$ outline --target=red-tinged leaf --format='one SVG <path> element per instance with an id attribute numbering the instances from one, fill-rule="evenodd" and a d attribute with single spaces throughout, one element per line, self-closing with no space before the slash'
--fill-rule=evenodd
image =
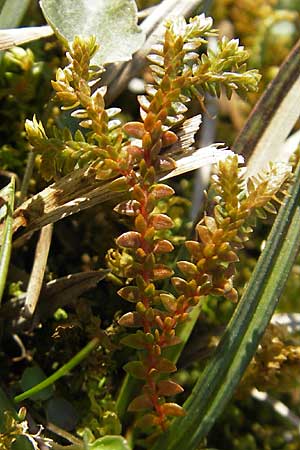
<path id="1" fill-rule="evenodd" d="M 149 227 L 151 228 L 148 228 L 144 235 L 144 239 L 149 242 L 151 242 L 154 236 L 155 232 L 155 231 L 154 227 Z"/>
<path id="2" fill-rule="evenodd" d="M 139 361 L 133 361 L 129 362 L 123 367 L 125 371 L 134 377 L 138 379 L 140 379 L 145 380 L 147 377 L 147 370 L 145 366 Z"/>
<path id="3" fill-rule="evenodd" d="M 116 242 L 119 246 L 127 248 L 138 248 L 141 244 L 141 234 L 137 232 L 133 231 L 129 231 L 124 233 L 116 239 Z"/>
<path id="4" fill-rule="evenodd" d="M 148 226 L 146 221 L 141 213 L 139 213 L 135 220 L 135 227 L 137 231 L 141 233 L 145 233 L 145 230 L 146 232 Z"/>
<path id="5" fill-rule="evenodd" d="M 139 160 L 142 158 L 143 154 L 143 150 L 142 148 L 135 145 L 129 145 L 125 147 L 128 154 L 132 156 L 134 159 Z"/>
<path id="6" fill-rule="evenodd" d="M 125 269 L 125 271 L 126 277 L 130 278 L 134 278 L 136 277 L 144 271 L 144 266 L 141 264 L 135 262 L 133 263 Z"/>
<path id="7" fill-rule="evenodd" d="M 180 385 L 170 380 L 162 380 L 158 382 L 158 394 L 164 396 L 172 396 L 183 392 L 184 390 Z"/>
<path id="8" fill-rule="evenodd" d="M 145 174 L 143 178 L 145 184 L 149 185 L 153 185 L 155 183 L 156 173 L 154 168 L 153 166 L 147 169 Z M 153 151 L 155 150 L 155 147 L 152 147 L 151 150 L 151 155 L 153 155 Z"/>
<path id="9" fill-rule="evenodd" d="M 140 296 L 141 292 L 138 287 L 134 286 L 128 286 L 121 288 L 118 292 L 118 294 L 124 299 L 130 302 L 136 303 L 137 302 L 141 299 Z"/>
<path id="10" fill-rule="evenodd" d="M 151 190 L 151 195 L 153 195 L 156 200 L 160 200 L 160 199 L 172 196 L 175 192 L 170 186 L 163 184 L 156 184 Z"/>
<path id="11" fill-rule="evenodd" d="M 191 256 L 198 259 L 202 256 L 202 246 L 199 242 L 195 241 L 186 241 L 185 244 L 186 247 Z"/>
<path id="12" fill-rule="evenodd" d="M 182 341 L 179 336 L 173 335 L 175 336 L 169 336 L 167 337 L 164 345 L 161 346 L 163 347 L 168 347 L 177 345 L 181 343 L 182 343 Z"/>
<path id="13" fill-rule="evenodd" d="M 145 120 L 144 119 L 144 124 L 145 130 L 152 133 L 154 130 L 156 124 L 157 118 L 156 120 L 156 115 L 151 111 L 149 111 Z M 155 140 L 155 137 L 154 138 Z"/>
<path id="14" fill-rule="evenodd" d="M 121 326 L 128 327 L 140 327 L 142 324 L 142 320 L 140 314 L 136 312 L 129 312 L 125 314 L 118 320 L 118 324 Z"/>
<path id="15" fill-rule="evenodd" d="M 208 229 L 211 233 L 215 233 L 213 232 L 217 231 L 217 226 L 216 222 L 214 218 L 209 216 L 205 216 L 204 219 L 205 224 Z"/>
<path id="16" fill-rule="evenodd" d="M 187 277 L 188 277 L 192 278 L 196 276 L 198 272 L 197 267 L 196 265 L 190 262 L 186 261 L 180 261 L 176 263 L 180 271 Z"/>
<path id="17" fill-rule="evenodd" d="M 151 224 L 156 230 L 169 229 L 173 227 L 175 225 L 174 224 L 171 218 L 168 216 L 164 214 L 153 214 L 151 218 Z"/>
<path id="18" fill-rule="evenodd" d="M 160 298 L 163 305 L 166 310 L 167 311 L 173 313 L 176 311 L 177 307 L 177 301 L 175 297 L 171 294 L 162 293 L 161 295 L 160 293 Z"/>
<path id="19" fill-rule="evenodd" d="M 143 190 L 139 185 L 135 185 L 132 191 L 133 197 L 138 201 L 142 203 L 144 203 L 146 199 L 145 192 Z"/>
<path id="20" fill-rule="evenodd" d="M 153 211 L 157 204 L 157 201 L 152 194 L 149 194 L 147 199 L 146 210 L 149 214 Z"/>
<path id="21" fill-rule="evenodd" d="M 109 183 L 109 189 L 115 192 L 123 192 L 128 190 L 128 184 L 125 177 L 120 177 L 115 180 Z"/>
<path id="22" fill-rule="evenodd" d="M 233 262 L 237 262 L 239 261 L 239 257 L 238 256 L 235 252 L 231 251 L 227 251 L 229 252 L 225 253 L 219 257 L 223 260 L 221 261 Z"/>
<path id="23" fill-rule="evenodd" d="M 173 132 L 168 130 L 169 131 L 165 131 L 162 136 L 162 143 L 163 147 L 169 146 L 175 144 L 178 140 L 178 139 L 177 135 Z"/>
<path id="24" fill-rule="evenodd" d="M 166 403 L 161 406 L 165 415 L 175 417 L 180 417 L 185 415 L 186 413 L 184 409 L 182 407 L 175 403 Z"/>
<path id="25" fill-rule="evenodd" d="M 179 277 L 173 277 L 171 281 L 175 289 L 180 293 L 187 294 L 189 293 L 190 289 L 188 282 L 183 279 Z"/>
<path id="26" fill-rule="evenodd" d="M 177 166 L 175 160 L 169 157 L 160 157 L 159 160 L 159 166 L 162 171 L 169 171 L 174 170 Z"/>
<path id="27" fill-rule="evenodd" d="M 128 411 L 135 412 L 135 411 L 139 411 L 147 409 L 153 409 L 153 406 L 149 397 L 147 397 L 149 396 L 144 394 L 142 395 L 141 395 L 132 400 L 128 407 Z"/>
<path id="28" fill-rule="evenodd" d="M 156 369 L 161 373 L 169 373 L 176 372 L 177 368 L 175 364 L 171 361 L 166 358 L 162 358 L 161 357 L 156 365 Z"/>
<path id="29" fill-rule="evenodd" d="M 149 413 L 144 415 L 137 420 L 135 424 L 137 428 L 139 428 L 144 431 L 144 430 L 154 426 L 157 424 L 158 420 L 157 416 L 153 414 Z"/>
<path id="30" fill-rule="evenodd" d="M 121 338 L 121 343 L 129 347 L 137 349 L 145 349 L 145 348 L 147 344 L 147 339 L 142 331 L 137 333 L 133 334 L 127 336 L 122 339 Z"/>
<path id="31" fill-rule="evenodd" d="M 238 293 L 233 287 L 230 291 L 225 293 L 225 297 L 229 300 L 234 303 L 237 303 L 238 299 Z"/>
<path id="32" fill-rule="evenodd" d="M 138 214 L 141 206 L 139 202 L 135 200 L 128 200 L 130 201 L 125 201 L 118 204 L 114 209 L 114 211 L 120 214 L 131 216 L 134 216 Z"/>
<path id="33" fill-rule="evenodd" d="M 204 244 L 211 243 L 212 240 L 210 231 L 206 227 L 206 226 L 201 225 L 197 225 L 196 229 L 200 239 Z"/>
<path id="34" fill-rule="evenodd" d="M 123 129 L 128 135 L 138 139 L 142 139 L 143 135 L 145 131 L 143 123 L 139 122 L 135 122 L 133 121 L 126 123 L 123 127 Z"/>
<path id="35" fill-rule="evenodd" d="M 153 252 L 157 254 L 166 253 L 172 252 L 174 249 L 174 247 L 170 241 L 166 240 L 161 240 L 157 242 L 154 247 Z"/>
<path id="36" fill-rule="evenodd" d="M 209 295 L 211 292 L 212 286 L 211 282 L 208 281 L 199 288 L 199 295 L 206 296 L 204 295 Z"/>
<path id="37" fill-rule="evenodd" d="M 145 132 L 144 136 L 143 134 L 142 145 L 144 149 L 150 149 L 152 146 L 152 141 L 151 134 L 149 132 Z"/>
<path id="38" fill-rule="evenodd" d="M 156 264 L 153 270 L 153 274 L 154 280 L 159 280 L 171 277 L 173 275 L 173 271 L 168 267 L 166 265 L 160 264 Z"/>

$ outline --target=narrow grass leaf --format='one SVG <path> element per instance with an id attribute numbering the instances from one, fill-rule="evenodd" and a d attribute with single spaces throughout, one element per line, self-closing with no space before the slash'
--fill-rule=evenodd
<path id="1" fill-rule="evenodd" d="M 14 28 L 20 24 L 27 9 L 30 3 L 30 0 L 7 0 L 3 3 L 0 15 L 0 29 Z"/>
<path id="2" fill-rule="evenodd" d="M 6 188 L 7 194 L 7 202 L 5 206 L 6 208 L 6 215 L 4 219 L 4 230 L 2 238 L 0 243 L 1 247 L 0 252 L 0 304 L 1 302 L 6 282 L 11 252 L 12 240 L 13 219 L 13 215 L 15 192 L 15 180 L 13 176 L 9 184 Z"/>
<path id="3" fill-rule="evenodd" d="M 50 26 L 40 26 L 38 27 L 31 27 L 8 29 L 0 30 L 0 51 L 5 50 L 15 46 L 21 45 L 28 42 L 42 38 L 50 36 L 54 33 Z"/>

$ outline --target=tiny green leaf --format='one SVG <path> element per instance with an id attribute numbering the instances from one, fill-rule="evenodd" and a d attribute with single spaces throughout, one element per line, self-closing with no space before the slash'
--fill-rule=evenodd
<path id="1" fill-rule="evenodd" d="M 30 389 L 43 381 L 47 378 L 46 374 L 39 367 L 35 366 L 36 367 L 29 367 L 24 370 L 20 383 L 22 388 L 24 391 Z M 53 394 L 53 386 L 48 386 L 36 394 L 32 395 L 32 400 L 39 400 L 44 401 L 50 398 Z"/>
<path id="2" fill-rule="evenodd" d="M 11 450 L 34 450 L 34 448 L 32 444 L 26 436 L 23 435 L 19 435 L 15 438 L 17 439 L 12 443 L 11 448 Z"/>
<path id="3" fill-rule="evenodd" d="M 147 371 L 144 365 L 139 361 L 130 361 L 132 362 L 128 362 L 124 367 L 124 370 L 128 373 L 134 377 L 138 379 L 146 379 L 147 375 Z"/>
<path id="4" fill-rule="evenodd" d="M 147 342 L 144 333 L 140 332 L 134 334 L 132 334 L 125 337 L 121 340 L 121 343 L 130 347 L 137 349 L 144 349 L 146 346 Z"/>
<path id="5" fill-rule="evenodd" d="M 150 399 L 147 395 L 143 394 L 135 398 L 130 404 L 128 408 L 128 410 L 133 412 L 147 409 L 152 409 L 153 407 L 152 403 Z"/>
<path id="6" fill-rule="evenodd" d="M 144 40 L 144 35 L 141 29 L 137 25 L 137 8 L 134 0 L 100 0 L 96 1 L 84 0 L 79 0 L 75 2 L 72 0 L 41 0 L 40 5 L 47 21 L 51 26 L 59 37 L 66 43 L 71 43 L 78 34 L 83 37 L 95 36 L 100 48 L 94 57 L 93 62 L 98 65 L 119 61 L 126 61 L 131 59 L 132 54 L 140 48 Z"/>
<path id="7" fill-rule="evenodd" d="M 126 439 L 121 436 L 106 436 L 96 440 L 91 444 L 87 444 L 86 450 L 130 450 L 130 448 L 126 440 Z"/>

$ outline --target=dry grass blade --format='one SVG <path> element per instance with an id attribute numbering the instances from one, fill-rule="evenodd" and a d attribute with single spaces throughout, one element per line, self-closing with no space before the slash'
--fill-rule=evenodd
<path id="1" fill-rule="evenodd" d="M 251 393 L 252 397 L 261 402 L 265 402 L 269 404 L 275 412 L 276 412 L 285 419 L 292 425 L 296 427 L 300 434 L 300 418 L 292 411 L 282 402 L 274 398 L 265 392 L 258 391 L 255 387 Z"/>
<path id="2" fill-rule="evenodd" d="M 283 161 L 282 149 L 285 141 L 295 124 L 300 114 L 300 40 L 293 49 L 281 67 L 277 75 L 263 95 L 250 116 L 244 128 L 238 137 L 233 148 L 235 152 L 240 153 L 248 160 L 247 164 L 249 175 L 253 175 L 266 167 L 270 161 L 278 160 Z"/>
<path id="3" fill-rule="evenodd" d="M 64 306 L 74 301 L 83 294 L 89 290 L 97 286 L 98 282 L 102 280 L 110 271 L 106 269 L 92 271 L 75 273 L 48 282 L 41 292 L 41 302 L 38 307 L 38 313 L 43 320 L 53 314 L 58 307 Z"/>
<path id="4" fill-rule="evenodd" d="M 34 262 L 26 294 L 24 315 L 28 318 L 32 317 L 36 308 L 42 286 L 45 271 L 52 237 L 53 228 L 53 224 L 49 224 L 42 228 L 36 248 Z"/>
<path id="5" fill-rule="evenodd" d="M 96 172 L 93 169 L 77 170 L 53 184 L 24 203 L 16 210 L 14 217 L 13 232 L 17 231 L 22 226 L 27 227 L 22 237 L 50 223 L 53 223 L 73 214 L 104 202 L 113 198 L 118 199 L 122 194 L 116 192 L 111 189 L 111 182 L 100 182 L 96 178 Z M 218 148 L 220 144 L 213 145 L 195 150 L 192 154 L 183 156 L 177 160 L 177 167 L 166 175 L 162 173 L 159 180 L 164 180 L 217 162 L 233 153 L 228 150 Z"/>
<path id="6" fill-rule="evenodd" d="M 39 27 L 30 27 L 14 29 L 8 29 L 0 30 L 0 50 L 6 50 L 14 46 L 18 46 L 31 41 L 51 36 L 54 32 L 50 26 L 41 26 Z"/>
<path id="7" fill-rule="evenodd" d="M 82 295 L 86 292 L 96 287 L 99 281 L 103 279 L 110 270 L 104 269 L 100 270 L 76 273 L 65 276 L 51 281 L 42 287 L 39 300 L 33 319 L 34 323 L 39 323 L 39 321 L 44 321 L 51 317 L 59 307 L 64 307 L 73 303 Z M 20 312 L 23 308 L 25 299 L 25 295 L 16 299 L 13 303 L 7 302 L 2 306 L 0 311 L 2 319 L 11 321 L 11 332 L 17 332 L 28 329 L 32 327 L 32 320 L 21 316 Z"/>
<path id="8" fill-rule="evenodd" d="M 14 216 L 13 229 L 14 233 L 21 227 L 26 227 L 24 235 L 41 228 L 49 223 L 53 223 L 65 217 L 103 202 L 119 195 L 110 189 L 110 182 L 104 182 L 96 179 L 96 171 L 91 168 L 76 170 L 56 182 L 26 201 L 16 209 Z M 177 170 L 180 166 L 182 158 L 193 153 L 194 136 L 198 130 L 202 117 L 198 115 L 184 122 L 177 132 L 179 139 L 177 143 L 169 149 L 170 155 L 177 160 Z M 200 164 L 200 160 L 191 158 L 190 167 L 186 167 L 185 171 L 194 170 Z M 0 236 L 3 231 L 0 226 Z M 175 173 L 171 176 L 174 176 L 179 173 Z"/>

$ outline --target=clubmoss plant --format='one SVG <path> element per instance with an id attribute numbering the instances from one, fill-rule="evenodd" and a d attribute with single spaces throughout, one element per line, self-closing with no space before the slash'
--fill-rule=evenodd
<path id="1" fill-rule="evenodd" d="M 28 139 L 35 151 L 41 155 L 41 173 L 47 180 L 56 179 L 79 167 L 91 167 L 96 170 L 98 180 L 109 181 L 112 189 L 123 193 L 124 199 L 116 205 L 115 211 L 131 219 L 131 229 L 116 238 L 117 249 L 107 255 L 108 263 L 125 285 L 118 292 L 121 297 L 134 305 L 133 310 L 123 315 L 119 321 L 120 325 L 139 329 L 123 338 L 121 344 L 139 351 L 136 358 L 125 365 L 125 370 L 134 377 L 143 381 L 142 391 L 129 405 L 129 411 L 146 412 L 138 418 L 137 425 L 143 429 L 166 431 L 170 417 L 185 415 L 184 408 L 166 399 L 182 391 L 181 386 L 170 379 L 170 374 L 176 371 L 176 364 L 164 355 L 165 349 L 178 344 L 180 340 L 176 335 L 177 326 L 187 320 L 190 309 L 200 301 L 202 295 L 224 296 L 237 302 L 237 293 L 233 286 L 234 267 L 238 259 L 237 252 L 250 233 L 249 219 L 253 211 L 265 209 L 275 212 L 271 203 L 289 176 L 289 169 L 273 166 L 269 172 L 247 181 L 244 172 L 239 167 L 239 157 L 232 157 L 219 164 L 213 183 L 215 206 L 211 215 L 207 213 L 204 218 L 196 227 L 197 239 L 185 242 L 190 258 L 177 264 L 183 278 L 174 276 L 169 261 L 174 248 L 167 235 L 173 224 L 172 218 L 159 210 L 159 201 L 172 197 L 174 190 L 168 185 L 158 181 L 158 174 L 175 168 L 176 162 L 163 151 L 178 141 L 174 126 L 182 122 L 188 109 L 188 103 L 193 98 L 197 98 L 202 106 L 205 91 L 218 97 L 223 88 L 229 98 L 234 90 L 241 94 L 256 90 L 260 76 L 256 70 L 246 70 L 247 53 L 236 40 L 221 39 L 215 51 L 207 50 L 207 37 L 216 35 L 211 18 L 200 15 L 187 21 L 181 17 L 166 22 L 163 39 L 152 48 L 149 57 L 152 83 L 146 86 L 146 94 L 139 97 L 141 121 L 122 124 L 114 118 L 120 112 L 118 108 L 105 109 L 105 87 L 97 88 L 93 93 L 93 85 L 98 82 L 103 68 L 91 66 L 91 59 L 97 48 L 94 37 L 86 40 L 76 37 L 67 55 L 69 63 L 66 68 L 58 70 L 53 84 L 57 99 L 65 110 L 73 109 L 71 115 L 80 120 L 79 124 L 86 132 L 54 129 L 46 132 L 36 118 L 26 123 Z M 162 290 L 162 280 L 166 286 L 170 280 L 178 295 L 171 294 L 171 288 Z"/>

